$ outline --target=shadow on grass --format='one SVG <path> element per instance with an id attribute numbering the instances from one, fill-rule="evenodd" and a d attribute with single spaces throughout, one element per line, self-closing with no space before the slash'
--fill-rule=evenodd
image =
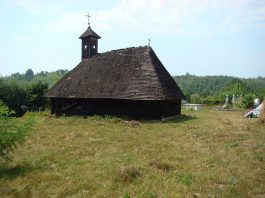
<path id="1" fill-rule="evenodd" d="M 28 165 L 22 165 L 12 166 L 4 165 L 0 165 L 0 178 L 13 179 L 20 176 L 24 176 L 28 173 L 33 171 L 35 169 L 37 168 L 31 167 Z"/>
<path id="2" fill-rule="evenodd" d="M 159 120 L 142 120 L 143 122 L 148 123 L 158 123 L 156 122 L 165 123 L 182 123 L 187 121 L 199 119 L 197 117 L 188 115 L 182 115 L 184 114 L 180 115 L 169 117 Z"/>
<path id="3" fill-rule="evenodd" d="M 184 115 L 178 115 L 170 118 L 166 118 L 166 120 L 161 122 L 172 123 L 180 123 L 192 120 L 197 120 L 198 118 L 194 116 L 186 115 L 182 114 Z"/>

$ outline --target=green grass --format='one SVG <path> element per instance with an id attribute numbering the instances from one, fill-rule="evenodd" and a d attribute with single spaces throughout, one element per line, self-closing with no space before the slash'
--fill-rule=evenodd
<path id="1" fill-rule="evenodd" d="M 23 145 L 18 148 L 13 155 L 14 161 L 7 165 L 0 163 L 0 197 L 128 197 L 192 197 L 196 192 L 203 197 L 265 197 L 265 126 L 258 124 L 256 119 L 243 119 L 240 112 L 220 112 L 206 108 L 203 112 L 184 111 L 182 116 L 164 122 L 160 121 L 154 121 L 126 122 L 120 118 L 94 116 L 85 118 L 79 117 L 63 117 L 59 118 L 51 117 L 46 113 L 31 113 L 19 119 L 35 119 L 34 132 Z"/>

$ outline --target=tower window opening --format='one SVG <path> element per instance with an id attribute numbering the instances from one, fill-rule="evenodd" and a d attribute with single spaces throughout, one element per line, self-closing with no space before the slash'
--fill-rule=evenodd
<path id="1" fill-rule="evenodd" d="M 91 47 L 94 49 L 97 47 L 94 45 Z"/>
<path id="2" fill-rule="evenodd" d="M 87 49 L 87 45 L 84 45 L 84 48 Z"/>

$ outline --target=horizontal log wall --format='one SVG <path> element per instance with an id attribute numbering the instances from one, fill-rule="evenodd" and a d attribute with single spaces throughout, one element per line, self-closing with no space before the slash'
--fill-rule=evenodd
<path id="1" fill-rule="evenodd" d="M 70 115 L 108 115 L 125 117 L 137 119 L 155 119 L 159 118 L 172 116 L 177 115 L 181 113 L 181 100 L 167 101 L 142 101 L 126 100 L 104 99 L 58 99 L 52 98 L 52 108 L 51 113 L 55 113 L 57 115 L 63 115 L 61 114 Z"/>

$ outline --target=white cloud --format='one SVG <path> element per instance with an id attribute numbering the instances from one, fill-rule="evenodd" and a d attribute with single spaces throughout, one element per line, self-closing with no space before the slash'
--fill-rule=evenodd
<path id="1" fill-rule="evenodd" d="M 13 2 L 11 1 L 15 6 L 20 7 L 24 9 L 33 14 L 38 15 L 36 14 L 41 14 L 47 11 L 47 9 L 49 9 L 53 7 L 53 2 L 49 0 L 45 1 L 41 0 L 35 0 L 37 1 L 31 0 L 14 0 Z"/>
<path id="2" fill-rule="evenodd" d="M 44 29 L 49 32 L 71 32 L 80 30 L 83 24 L 81 19 L 85 17 L 85 14 L 82 12 L 70 12 L 72 13 L 66 12 L 60 12 L 55 15 L 56 19 L 50 23 L 44 25 Z"/>
<path id="3" fill-rule="evenodd" d="M 105 30 L 110 31 L 114 31 L 122 29 L 123 32 L 132 32 L 136 33 L 172 35 L 187 36 L 216 34 L 223 32 L 238 33 L 255 24 L 257 18 L 261 18 L 258 26 L 264 25 L 265 12 L 263 7 L 259 12 L 251 6 L 260 4 L 264 6 L 265 0 L 152 0 L 121 0 L 107 9 L 101 10 L 100 8 L 86 7 L 90 3 L 82 0 L 75 1 L 71 0 L 67 0 L 65 4 L 61 1 L 57 1 L 45 0 L 16 0 L 16 5 L 20 6 L 30 11 L 35 14 L 52 14 L 55 19 L 46 23 L 43 28 L 50 32 L 71 32 L 82 31 L 86 24 L 85 13 L 89 10 L 92 16 L 91 21 L 92 27 L 99 31 Z M 85 10 L 71 10 L 71 6 L 66 8 L 64 4 L 73 5 L 77 3 L 84 6 Z"/>

